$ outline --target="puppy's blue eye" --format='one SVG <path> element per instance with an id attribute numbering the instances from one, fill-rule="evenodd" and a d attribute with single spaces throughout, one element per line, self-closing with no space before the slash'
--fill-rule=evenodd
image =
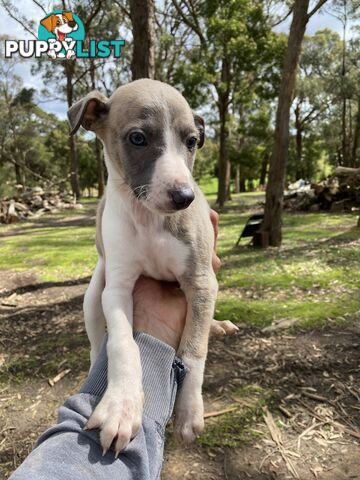
<path id="1" fill-rule="evenodd" d="M 136 146 L 145 146 L 146 144 L 146 140 L 144 135 L 140 132 L 134 132 L 130 134 L 129 139 L 132 144 Z"/>
<path id="2" fill-rule="evenodd" d="M 191 150 L 194 149 L 197 144 L 197 138 L 195 137 L 191 137 L 186 140 L 186 144 L 187 148 Z"/>

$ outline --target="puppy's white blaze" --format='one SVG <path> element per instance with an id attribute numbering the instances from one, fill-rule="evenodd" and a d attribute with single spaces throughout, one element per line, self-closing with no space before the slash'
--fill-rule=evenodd
<path id="1" fill-rule="evenodd" d="M 191 175 L 183 154 L 177 150 L 175 138 L 175 132 L 168 126 L 166 126 L 165 141 L 165 153 L 156 161 L 152 183 L 155 190 L 161 193 L 164 188 L 166 190 L 178 184 L 189 184 L 191 181 Z M 165 195 L 167 196 L 167 191 L 164 191 Z"/>
<path id="2" fill-rule="evenodd" d="M 66 23 L 64 21 L 61 14 L 56 14 L 56 15 L 59 19 L 61 23 L 60 25 L 55 28 L 55 30 L 57 30 L 61 32 L 62 33 L 69 33 L 77 29 L 75 27 L 74 29 L 71 27 Z"/>

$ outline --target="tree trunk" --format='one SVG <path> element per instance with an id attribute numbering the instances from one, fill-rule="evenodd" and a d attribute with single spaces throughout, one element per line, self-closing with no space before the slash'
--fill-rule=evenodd
<path id="1" fill-rule="evenodd" d="M 344 4 L 345 10 L 343 25 L 343 37 L 342 60 L 341 82 L 342 90 L 342 104 L 341 127 L 341 131 L 342 139 L 341 143 L 342 147 L 342 165 L 347 166 L 349 161 L 348 154 L 348 150 L 347 127 L 346 123 L 347 111 L 347 105 L 345 88 L 346 76 L 346 33 L 347 19 L 346 4 Z"/>
<path id="2" fill-rule="evenodd" d="M 294 92 L 298 64 L 301 47 L 308 19 L 308 12 L 309 0 L 296 0 L 293 9 L 293 15 L 284 62 L 276 118 L 276 123 L 273 148 L 270 162 L 269 175 L 266 193 L 266 199 L 264 217 L 262 228 L 262 232 L 268 239 L 270 246 L 280 246 L 282 239 L 282 230 L 281 226 L 282 220 L 283 198 L 289 143 L 289 124 L 290 110 Z"/>
<path id="3" fill-rule="evenodd" d="M 267 169 L 269 161 L 269 154 L 267 153 L 265 153 L 262 160 L 260 176 L 260 186 L 265 186 L 266 181 Z"/>
<path id="4" fill-rule="evenodd" d="M 300 103 L 298 103 L 295 109 L 295 117 L 296 139 L 296 162 L 297 160 L 296 169 L 296 179 L 303 178 L 304 174 L 302 162 L 302 148 L 303 150 L 302 143 L 303 145 L 302 138 L 302 126 L 300 108 Z"/>
<path id="5" fill-rule="evenodd" d="M 21 185 L 25 186 L 25 179 L 24 179 L 22 170 L 18 162 L 17 160 L 14 164 L 16 180 L 17 184 L 21 184 Z"/>
<path id="6" fill-rule="evenodd" d="M 353 141 L 352 152 L 352 167 L 356 167 L 360 162 L 358 162 L 357 153 L 359 144 L 360 134 L 360 96 L 358 97 L 357 106 L 357 112 L 355 122 Z"/>
<path id="7" fill-rule="evenodd" d="M 236 170 L 234 184 L 234 189 L 235 193 L 240 193 L 240 164 L 236 164 Z"/>
<path id="8" fill-rule="evenodd" d="M 81 193 L 79 184 L 77 156 L 75 139 L 74 135 L 69 135 L 70 160 L 70 180 L 73 193 L 76 199 L 76 201 L 81 198 Z"/>
<path id="9" fill-rule="evenodd" d="M 70 180 L 73 193 L 77 200 L 81 198 L 81 194 L 79 182 L 78 169 L 78 162 L 76 148 L 75 138 L 73 135 L 69 135 L 70 161 Z M 73 101 L 73 85 L 72 83 L 74 71 L 74 61 L 64 60 L 64 67 L 66 75 L 67 85 L 66 91 L 67 93 L 67 98 L 68 108 L 72 107 Z"/>
<path id="10" fill-rule="evenodd" d="M 98 187 L 98 198 L 101 198 L 103 196 L 105 188 L 104 167 L 101 144 L 98 138 L 96 136 L 95 141 L 95 152 L 97 164 Z"/>
<path id="11" fill-rule="evenodd" d="M 225 203 L 228 198 L 229 193 L 230 175 L 230 163 L 228 159 L 228 154 L 226 142 L 227 142 L 228 132 L 226 122 L 226 108 L 224 108 L 224 105 L 221 105 L 219 111 L 220 109 L 220 135 L 219 142 L 220 140 L 219 157 L 219 174 L 217 203 L 221 208 Z"/>
<path id="12" fill-rule="evenodd" d="M 347 111 L 346 98 L 343 98 L 342 105 L 341 126 L 341 131 L 342 139 L 341 143 L 342 161 L 342 165 L 346 166 L 348 161 L 347 146 L 347 138 L 346 119 Z"/>
<path id="13" fill-rule="evenodd" d="M 227 189 L 226 200 L 229 201 L 231 200 L 231 164 L 229 160 L 227 166 L 228 167 L 227 182 Z"/>
<path id="14" fill-rule="evenodd" d="M 222 207 L 230 197 L 230 186 L 231 166 L 228 157 L 227 144 L 228 130 L 227 126 L 228 118 L 228 111 L 230 91 L 230 67 L 226 57 L 226 50 L 225 48 L 224 57 L 222 61 L 221 80 L 221 86 L 217 88 L 220 126 L 220 136 L 219 140 L 220 144 L 219 149 L 219 165 L 218 163 L 219 176 L 217 200 L 219 207 Z"/>
<path id="15" fill-rule="evenodd" d="M 242 193 L 246 192 L 246 180 L 245 176 L 242 175 L 240 178 L 240 192 Z"/>
<path id="16" fill-rule="evenodd" d="M 94 145 L 95 147 L 95 154 L 97 166 L 98 193 L 98 198 L 101 198 L 103 196 L 105 188 L 104 169 L 104 165 L 102 155 L 102 150 L 100 142 L 96 136 Z M 90 61 L 90 72 L 92 88 L 94 90 L 96 89 L 95 72 L 95 64 L 93 58 Z"/>
<path id="17" fill-rule="evenodd" d="M 133 55 L 131 67 L 133 80 L 144 78 L 154 78 L 155 68 L 155 54 L 154 50 L 155 42 L 155 7 L 154 0 L 130 0 L 130 15 L 132 24 L 133 42 Z"/>

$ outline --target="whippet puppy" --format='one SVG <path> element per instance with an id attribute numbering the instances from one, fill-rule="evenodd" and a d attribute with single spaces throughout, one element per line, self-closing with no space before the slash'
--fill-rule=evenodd
<path id="1" fill-rule="evenodd" d="M 84 309 L 86 328 L 91 344 L 91 364 L 95 362 L 107 325 L 108 387 L 88 422 L 87 429 L 100 428 L 100 441 L 105 452 L 115 439 L 116 456 L 140 429 L 143 403 L 142 376 L 139 352 L 133 338 L 132 325 L 133 306 L 132 295 L 135 282 L 141 274 L 160 280 L 178 281 L 186 297 L 188 305 L 186 322 L 178 353 L 189 369 L 178 395 L 175 408 L 175 433 L 183 441 L 190 442 L 204 429 L 203 404 L 201 392 L 208 341 L 218 287 L 212 264 L 214 233 L 206 200 L 191 175 L 196 150 L 204 144 L 204 120 L 193 113 L 183 96 L 174 88 L 158 81 L 144 79 L 119 87 L 109 99 L 95 90 L 70 108 L 68 115 L 72 135 L 82 126 L 88 130 L 94 131 L 103 144 L 108 176 L 106 195 L 98 208 L 96 242 L 99 258 L 84 300 Z M 215 322 L 214 329 L 223 333 L 237 328 L 229 322 Z"/>

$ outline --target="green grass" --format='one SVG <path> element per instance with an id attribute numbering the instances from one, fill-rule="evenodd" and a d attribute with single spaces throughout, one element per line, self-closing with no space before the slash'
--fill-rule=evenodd
<path id="1" fill-rule="evenodd" d="M 86 335 L 77 333 L 63 333 L 53 336 L 43 335 L 36 339 L 32 347 L 32 355 L 16 356 L 6 363 L 0 369 L 0 384 L 8 382 L 10 380 L 15 383 L 20 384 L 30 377 L 34 377 L 46 379 L 59 373 L 59 361 L 67 358 L 63 368 L 70 368 L 73 374 L 78 374 L 85 371 L 89 368 L 89 343 Z"/>
<path id="2" fill-rule="evenodd" d="M 288 214 L 284 215 L 283 244 L 282 249 L 257 250 L 246 246 L 247 240 L 242 240 L 242 245 L 235 250 L 234 245 L 249 213 L 240 216 L 231 212 L 222 214 L 220 223 L 219 252 L 225 266 L 219 275 L 220 291 L 217 318 L 222 319 L 228 318 L 240 322 L 265 325 L 278 318 L 298 318 L 305 324 L 321 323 L 330 318 L 337 319 L 346 316 L 358 316 L 360 309 L 360 272 L 359 231 L 355 229 L 356 219 L 355 215 L 305 214 Z"/>
<path id="3" fill-rule="evenodd" d="M 95 238 L 94 224 L 88 227 L 87 223 L 83 226 L 72 225 L 72 218 L 86 215 L 95 211 L 95 201 L 86 200 L 84 210 L 67 210 L 55 215 L 47 217 L 42 217 L 37 221 L 20 223 L 15 226 L 0 227 L 0 269 L 20 271 L 31 270 L 43 281 L 54 281 L 80 278 L 91 275 L 97 259 L 97 254 L 94 242 Z M 46 224 L 47 220 L 54 223 L 54 227 Z M 1 237 L 1 234 L 7 235 L 14 231 L 14 235 Z"/>
<path id="4" fill-rule="evenodd" d="M 255 432 L 251 427 L 255 422 L 259 421 L 262 416 L 262 408 L 270 401 L 271 397 L 270 393 L 257 385 L 251 385 L 231 391 L 231 396 L 237 399 L 238 404 L 228 405 L 231 407 L 237 407 L 236 410 L 217 417 L 211 418 L 206 421 L 206 427 L 203 433 L 196 441 L 201 445 L 207 447 L 237 447 L 253 439 L 261 434 L 259 431 Z"/>
<path id="5" fill-rule="evenodd" d="M 359 317 L 360 305 L 360 270 L 359 231 L 355 228 L 357 216 L 349 214 L 307 213 L 284 214 L 283 247 L 279 249 L 257 250 L 247 246 L 248 240 L 243 240 L 239 248 L 233 248 L 247 218 L 264 198 L 264 193 L 235 194 L 220 216 L 220 231 L 217 251 L 223 262 L 223 267 L 219 275 L 220 293 L 215 317 L 262 326 L 282 318 L 296 318 L 304 325 L 322 324 L 329 319 L 341 321 L 345 318 Z M 97 255 L 94 245 L 94 225 L 89 216 L 95 212 L 95 200 L 85 200 L 83 211 L 68 211 L 32 222 L 26 222 L 13 226 L 0 227 L 0 260 L 0 269 L 22 271 L 31 269 L 40 280 L 55 281 L 80 278 L 90 275 L 96 262 Z M 211 204 L 216 200 L 216 179 L 206 179 L 200 184 Z M 72 220 L 76 217 L 87 215 L 88 221 L 80 224 Z M 58 222 L 54 226 L 48 226 L 47 220 Z"/>

